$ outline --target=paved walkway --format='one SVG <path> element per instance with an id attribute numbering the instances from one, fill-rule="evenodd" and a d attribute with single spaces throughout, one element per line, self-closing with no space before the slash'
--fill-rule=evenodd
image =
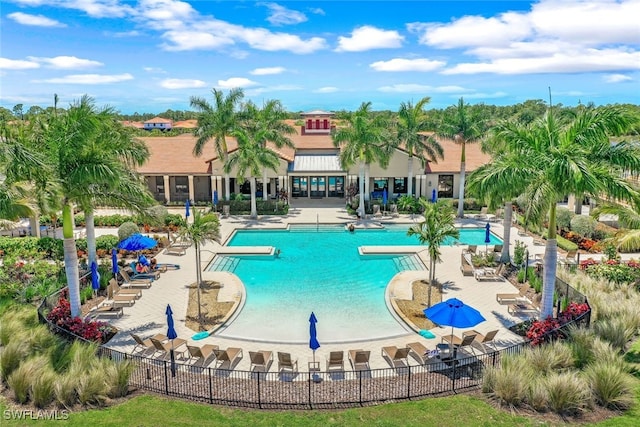
<path id="1" fill-rule="evenodd" d="M 111 322 L 120 332 L 108 343 L 108 347 L 130 353 L 135 345 L 129 333 L 136 333 L 145 338 L 158 333 L 166 333 L 165 307 L 170 303 L 174 313 L 175 324 L 178 335 L 197 345 L 216 344 L 221 348 L 238 347 L 243 348 L 244 356 L 234 368 L 242 370 L 250 370 L 249 351 L 265 350 L 278 351 L 288 352 L 299 361 L 300 370 L 306 371 L 307 365 L 312 359 L 312 353 L 306 344 L 279 344 L 227 339 L 214 333 L 204 340 L 193 341 L 190 337 L 196 332 L 186 327 L 185 318 L 189 298 L 187 285 L 196 282 L 195 249 L 189 247 L 184 256 L 167 255 L 161 252 L 157 257 L 159 263 L 179 263 L 182 269 L 168 271 L 148 289 L 143 290 L 143 296 L 131 307 L 124 307 L 124 316 Z M 460 270 L 460 255 L 462 246 L 442 247 L 443 262 L 437 265 L 436 276 L 444 285 L 444 299 L 456 297 L 479 310 L 487 320 L 476 327 L 482 334 L 494 329 L 500 329 L 496 341 L 499 347 L 505 347 L 518 342 L 522 339 L 506 328 L 522 320 L 509 314 L 506 306 L 496 303 L 495 293 L 512 293 L 518 291 L 507 281 L 478 281 L 472 276 L 463 276 Z M 283 217 L 265 216 L 256 221 L 234 215 L 221 220 L 221 233 L 223 243 L 236 228 L 254 229 L 280 227 L 285 228 L 288 224 L 347 223 L 355 221 L 341 205 L 332 207 L 318 206 L 293 207 L 288 215 Z M 315 359 L 320 362 L 323 370 L 330 351 L 339 350 L 362 349 L 371 351 L 370 365 L 372 369 L 390 367 L 389 363 L 380 354 L 381 347 L 392 345 L 402 347 L 410 342 L 419 341 L 429 348 L 434 348 L 440 341 L 441 336 L 451 333 L 451 328 L 433 328 L 436 339 L 424 339 L 415 331 L 396 338 L 353 343 L 323 344 L 316 352 Z M 226 272 L 203 272 L 203 278 L 225 283 L 219 294 L 219 301 L 242 301 L 244 297 L 244 288 L 237 276 Z M 411 299 L 411 284 L 414 280 L 426 278 L 426 271 L 404 271 L 393 277 L 387 290 L 387 298 Z M 519 239 L 528 245 L 531 257 L 544 251 L 544 247 L 534 245 L 531 237 L 519 236 L 515 227 L 511 233 L 512 246 Z M 397 218 L 383 217 L 381 222 L 411 225 L 422 218 L 399 214 Z M 202 267 L 206 266 L 220 246 L 216 243 L 203 246 L 202 257 Z M 484 222 L 464 219 L 458 222 L 460 226 L 483 226 Z M 492 223 L 492 231 L 502 238 L 503 234 L 502 224 Z M 112 230 L 99 230 L 96 234 L 114 234 Z M 361 222 L 360 226 L 376 226 L 372 222 Z M 427 263 L 427 255 L 423 252 L 418 255 Z M 410 359 L 411 364 L 418 364 L 415 360 Z M 345 368 L 350 369 L 345 359 Z"/>

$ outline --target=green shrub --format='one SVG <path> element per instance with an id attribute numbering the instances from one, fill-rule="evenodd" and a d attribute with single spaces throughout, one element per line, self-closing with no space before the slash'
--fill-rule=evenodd
<path id="1" fill-rule="evenodd" d="M 0 376 L 5 382 L 11 374 L 19 367 L 22 361 L 27 356 L 28 350 L 28 346 L 23 342 L 15 339 L 5 346 L 0 354 Z"/>
<path id="2" fill-rule="evenodd" d="M 541 293 L 543 285 L 543 280 L 540 276 L 539 278 L 535 273 L 530 275 L 529 274 L 527 275 L 529 284 L 535 291 L 537 293 Z"/>
<path id="3" fill-rule="evenodd" d="M 80 298 L 81 304 L 85 304 L 87 300 L 89 300 L 93 298 L 93 288 L 90 286 L 84 286 L 80 291 Z"/>
<path id="4" fill-rule="evenodd" d="M 141 219 L 143 223 L 146 223 L 152 226 L 160 226 L 165 225 L 165 220 L 169 213 L 166 207 L 161 205 L 157 205 L 148 209 L 145 215 Z"/>
<path id="5" fill-rule="evenodd" d="M 119 241 L 121 241 L 132 235 L 140 232 L 138 225 L 132 222 L 126 222 L 122 224 L 121 224 L 119 228 L 118 229 L 118 235 Z"/>
<path id="6" fill-rule="evenodd" d="M 634 402 L 634 391 L 635 383 L 630 375 L 619 366 L 610 364 L 603 361 L 598 361 L 586 367 L 584 374 L 592 394 L 598 404 L 611 409 L 620 410 L 628 409 Z"/>
<path id="7" fill-rule="evenodd" d="M 79 378 L 78 378 L 72 373 L 67 373 L 67 374 L 58 376 L 54 385 L 54 390 L 55 398 L 59 405 L 66 408 L 72 407 L 78 401 L 76 387 Z"/>
<path id="8" fill-rule="evenodd" d="M 579 246 L 575 243 L 557 234 L 556 238 L 558 247 L 563 250 L 568 251 L 577 250 Z"/>
<path id="9" fill-rule="evenodd" d="M 536 378 L 530 384 L 528 389 L 526 393 L 526 402 L 535 410 L 539 412 L 543 412 L 547 410 L 549 398 L 547 391 L 542 378 Z"/>
<path id="10" fill-rule="evenodd" d="M 516 266 L 520 266 L 524 264 L 525 262 L 526 246 L 523 241 L 517 240 L 515 242 L 514 251 L 513 262 Z"/>
<path id="11" fill-rule="evenodd" d="M 556 225 L 558 229 L 571 230 L 571 220 L 576 214 L 566 208 L 562 207 L 558 207 L 556 211 Z"/>
<path id="12" fill-rule="evenodd" d="M 593 238 L 597 223 L 599 223 L 595 219 L 589 216 L 583 215 L 577 215 L 572 218 L 570 222 L 571 230 L 577 233 L 583 237 L 589 238 Z"/>
<path id="13" fill-rule="evenodd" d="M 30 398 L 36 407 L 41 408 L 48 406 L 54 400 L 54 392 L 55 374 L 50 367 L 47 360 L 44 356 L 40 356 L 41 360 L 38 364 L 38 369 L 35 373 L 35 376 L 32 380 L 30 392 Z"/>
<path id="14" fill-rule="evenodd" d="M 109 234 L 110 235 L 103 235 L 96 238 L 96 250 L 105 250 L 110 253 L 111 249 L 116 248 L 120 240 L 118 236 Z"/>
<path id="15" fill-rule="evenodd" d="M 113 362 L 109 360 L 106 360 L 107 364 L 105 369 L 108 388 L 107 395 L 111 398 L 125 397 L 128 393 L 129 385 L 129 381 L 135 367 L 130 361 Z"/>
<path id="16" fill-rule="evenodd" d="M 547 391 L 548 401 L 550 409 L 559 414 L 573 414 L 584 408 L 590 400 L 590 396 L 589 389 L 585 381 L 574 372 L 566 372 L 562 373 L 552 373 L 545 378 L 544 385 Z"/>
<path id="17" fill-rule="evenodd" d="M 72 361 L 71 368 L 84 372 L 92 369 L 93 364 L 96 360 L 96 354 L 98 345 L 95 343 L 87 343 L 78 341 L 74 341 L 70 348 L 70 353 Z"/>
<path id="18" fill-rule="evenodd" d="M 83 372 L 78 378 L 76 385 L 76 390 L 79 402 L 84 405 L 89 404 L 102 404 L 106 400 L 109 389 L 107 383 L 106 372 L 99 369 L 91 369 L 93 370 Z"/>
<path id="19" fill-rule="evenodd" d="M 498 368 L 490 365 L 486 367 L 483 374 L 482 383 L 482 393 L 492 393 L 495 389 L 495 384 L 497 372 Z"/>
<path id="20" fill-rule="evenodd" d="M 165 218 L 164 222 L 165 226 L 174 226 L 178 227 L 184 224 L 184 220 L 182 216 L 178 214 L 168 214 Z"/>
<path id="21" fill-rule="evenodd" d="M 599 337 L 608 342 L 616 349 L 623 351 L 627 344 L 635 334 L 635 329 L 625 323 L 624 319 L 618 318 L 610 318 L 608 319 L 604 319 L 594 322 L 593 329 L 594 331 Z"/>
<path id="22" fill-rule="evenodd" d="M 38 251 L 48 258 L 53 259 L 63 259 L 64 253 L 63 240 L 50 237 L 43 237 L 37 240 L 37 245 Z"/>

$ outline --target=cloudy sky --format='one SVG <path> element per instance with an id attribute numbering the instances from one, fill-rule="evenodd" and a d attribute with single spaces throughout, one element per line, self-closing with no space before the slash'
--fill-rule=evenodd
<path id="1" fill-rule="evenodd" d="M 547 99 L 550 87 L 554 103 L 577 104 L 640 103 L 640 0 L 442 1 L 270 1 L 84 0 L 2 0 L 0 15 L 0 105 L 11 109 L 15 104 L 50 106 L 55 92 L 63 107 L 87 93 L 100 105 L 109 105 L 124 113 L 188 110 L 190 96 L 210 97 L 211 89 L 243 88 L 248 98 L 260 103 L 268 99 L 280 99 L 289 111 L 356 109 L 364 101 L 372 101 L 374 109 L 397 109 L 401 102 L 431 96 L 431 107 L 446 107 L 462 97 L 472 103 L 507 105 L 534 99 Z"/>

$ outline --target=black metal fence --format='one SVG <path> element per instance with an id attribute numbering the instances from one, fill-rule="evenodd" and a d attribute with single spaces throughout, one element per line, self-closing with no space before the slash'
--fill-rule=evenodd
<path id="1" fill-rule="evenodd" d="M 170 362 L 167 355 L 162 359 L 120 352 L 101 345 L 97 355 L 115 360 L 129 360 L 136 366 L 130 378 L 130 386 L 136 388 L 185 399 L 213 404 L 266 409 L 321 409 L 344 408 L 458 393 L 481 387 L 484 369 L 490 366 L 498 366 L 502 357 L 518 353 L 530 346 L 529 340 L 497 351 L 474 354 L 461 353 L 450 359 L 432 359 L 425 364 L 392 368 L 355 371 L 343 370 L 304 372 L 266 372 L 244 371 L 219 367 L 199 367 L 181 360 Z M 56 304 L 60 291 L 44 299 L 37 311 L 41 322 L 47 324 L 51 330 L 71 340 L 83 339 L 47 321 L 45 313 Z M 590 310 L 579 318 L 549 333 L 548 337 L 556 337 L 572 324 L 589 325 Z"/>

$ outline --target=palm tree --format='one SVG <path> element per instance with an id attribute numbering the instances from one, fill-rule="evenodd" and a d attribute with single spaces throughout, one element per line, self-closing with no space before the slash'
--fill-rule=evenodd
<path id="1" fill-rule="evenodd" d="M 466 150 L 466 144 L 478 142 L 482 137 L 485 131 L 485 127 L 484 123 L 477 115 L 472 113 L 468 104 L 465 104 L 463 98 L 460 98 L 457 105 L 453 107 L 451 112 L 448 108 L 445 112 L 443 120 L 439 125 L 436 131 L 437 136 L 451 139 L 457 144 L 461 145 L 460 176 L 459 194 L 458 201 L 458 217 L 463 218 L 464 214 L 465 178 Z"/>
<path id="2" fill-rule="evenodd" d="M 640 249 L 640 215 L 637 208 L 635 209 L 625 205 L 609 204 L 600 205 L 590 212 L 591 215 L 597 218 L 602 214 L 616 215 L 621 228 L 617 231 L 613 237 L 605 239 L 605 243 L 613 243 L 619 252 L 638 252 Z"/>
<path id="3" fill-rule="evenodd" d="M 194 134 L 197 138 L 193 151 L 195 156 L 201 156 L 205 145 L 208 141 L 213 140 L 216 151 L 223 164 L 227 163 L 229 153 L 226 140 L 226 136 L 230 135 L 237 123 L 237 114 L 236 109 L 238 105 L 242 100 L 244 96 L 244 91 L 240 88 L 235 88 L 230 90 L 226 98 L 222 90 L 212 89 L 212 93 L 214 98 L 214 106 L 210 105 L 205 99 L 197 97 L 191 97 L 190 101 L 190 105 L 199 111 L 197 128 L 194 130 Z M 225 200 L 230 200 L 230 180 L 229 173 L 225 172 Z"/>
<path id="4" fill-rule="evenodd" d="M 93 209 L 98 201 L 124 200 L 132 196 L 126 203 L 132 204 L 142 200 L 141 204 L 146 205 L 142 185 L 134 185 L 129 167 L 140 164 L 149 156 L 145 145 L 129 138 L 127 133 L 119 133 L 113 110 L 107 107 L 101 110 L 96 109 L 93 99 L 88 96 L 84 96 L 63 113 L 54 113 L 43 127 L 40 135 L 42 148 L 47 154 L 52 172 L 51 177 L 60 185 L 63 225 L 65 269 L 69 291 L 72 317 L 79 316 L 80 309 L 78 262 L 73 229 L 72 209 L 77 206 L 86 211 L 88 217 L 87 232 L 93 246 L 93 253 L 95 258 L 95 235 L 93 231 L 92 219 Z M 134 192 L 141 193 L 132 197 Z"/>
<path id="5" fill-rule="evenodd" d="M 201 247 L 209 242 L 218 242 L 220 238 L 220 226 L 218 216 L 212 213 L 205 214 L 199 209 L 193 209 L 191 222 L 184 221 L 177 232 L 179 236 L 193 243 L 195 247 L 196 257 L 196 280 L 198 313 L 198 323 L 201 331 L 202 329 L 202 318 L 200 296 L 202 278 L 201 251 Z"/>
<path id="6" fill-rule="evenodd" d="M 362 218 L 365 214 L 364 200 L 365 186 L 365 170 L 371 163 L 378 162 L 384 169 L 388 165 L 389 159 L 388 143 L 390 136 L 386 122 L 381 115 L 371 116 L 371 102 L 363 102 L 356 112 L 345 114 L 346 127 L 341 127 L 332 133 L 333 146 L 339 147 L 343 146 L 340 152 L 341 167 L 346 170 L 355 164 L 359 164 L 359 187 L 360 201 L 358 209 Z"/>
<path id="7" fill-rule="evenodd" d="M 432 287 L 435 281 L 435 268 L 437 262 L 442 262 L 440 248 L 447 238 L 459 238 L 459 229 L 455 227 L 454 212 L 446 202 L 429 203 L 421 198 L 420 202 L 423 206 L 424 210 L 424 221 L 420 223 L 412 225 L 407 232 L 408 236 L 417 235 L 420 243 L 428 245 L 429 261 L 429 288 L 427 306 L 431 307 L 432 297 L 431 299 Z"/>
<path id="8" fill-rule="evenodd" d="M 544 117 L 526 125 L 513 122 L 504 122 L 497 125 L 495 137 L 516 161 L 510 163 L 513 186 L 523 189 L 524 198 L 529 201 L 530 217 L 543 218 L 546 214 L 548 221 L 548 235 L 543 263 L 544 272 L 541 317 L 545 318 L 552 315 L 557 263 L 556 202 L 568 194 L 585 194 L 600 200 L 607 198 L 612 200 L 635 203 L 640 196 L 637 190 L 624 178 L 625 173 L 638 174 L 640 170 L 640 148 L 635 144 L 624 141 L 612 144 L 609 136 L 622 134 L 632 122 L 632 118 L 620 107 L 584 108 L 574 116 L 558 120 L 551 108 Z M 499 162 L 494 167 L 499 168 L 504 166 Z"/>
<path id="9" fill-rule="evenodd" d="M 269 143 L 273 143 L 277 149 L 286 146 L 294 149 L 293 141 L 286 135 L 291 135 L 296 133 L 295 128 L 285 122 L 287 114 L 279 100 L 268 100 L 261 109 L 251 102 L 247 103 L 244 110 L 240 114 L 240 126 L 247 127 L 256 140 L 265 147 Z M 268 196 L 267 191 L 267 168 L 263 167 L 263 200 L 267 200 Z"/>
<path id="10" fill-rule="evenodd" d="M 257 219 L 256 189 L 256 177 L 258 177 L 262 168 L 269 168 L 276 171 L 279 164 L 279 158 L 277 154 L 262 144 L 261 140 L 258 139 L 254 133 L 256 127 L 238 127 L 232 132 L 231 136 L 235 137 L 238 143 L 238 149 L 231 154 L 224 166 L 225 172 L 229 173 L 236 168 L 238 181 L 242 183 L 248 175 L 250 181 L 251 203 L 251 209 L 250 218 Z"/>
<path id="11" fill-rule="evenodd" d="M 425 135 L 425 132 L 430 129 L 430 125 L 424 110 L 425 105 L 430 101 L 430 97 L 424 97 L 414 105 L 411 101 L 401 103 L 396 124 L 397 138 L 397 143 L 402 144 L 404 149 L 408 154 L 407 177 L 407 195 L 413 195 L 413 162 L 415 156 L 423 162 L 428 161 L 437 163 L 437 159 L 443 159 L 443 150 L 439 143 L 432 137 Z"/>

